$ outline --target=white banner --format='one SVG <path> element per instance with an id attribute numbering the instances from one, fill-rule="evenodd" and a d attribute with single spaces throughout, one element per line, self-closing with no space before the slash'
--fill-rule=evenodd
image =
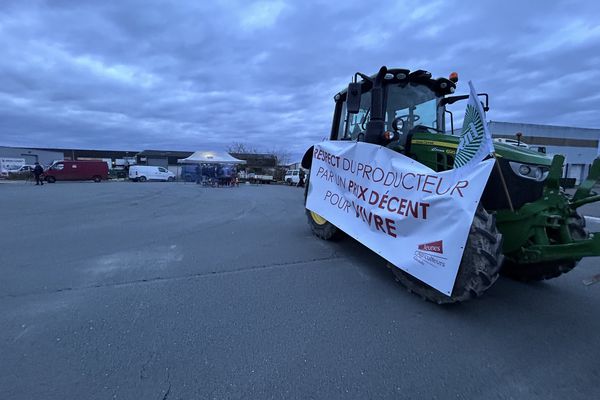
<path id="1" fill-rule="evenodd" d="M 477 164 L 473 168 L 436 172 L 414 160 L 384 147 L 362 142 L 348 142 L 332 141 L 317 143 L 314 147 L 306 207 L 325 218 L 336 226 L 398 267 L 443 293 L 451 295 L 470 227 L 480 198 L 495 160 L 487 160 Z"/>

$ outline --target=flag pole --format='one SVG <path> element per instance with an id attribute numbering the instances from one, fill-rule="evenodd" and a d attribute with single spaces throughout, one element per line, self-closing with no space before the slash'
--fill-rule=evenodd
<path id="1" fill-rule="evenodd" d="M 492 153 L 492 154 L 495 160 L 495 164 L 497 168 L 506 197 L 510 208 L 511 212 L 514 212 L 514 209 L 510 195 L 506 184 L 505 179 L 503 174 L 497 157 L 495 152 Z"/>

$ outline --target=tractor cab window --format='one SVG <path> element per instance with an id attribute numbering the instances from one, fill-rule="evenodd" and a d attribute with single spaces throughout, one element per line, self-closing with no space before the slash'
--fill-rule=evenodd
<path id="1" fill-rule="evenodd" d="M 388 88 L 385 126 L 386 130 L 391 130 L 394 119 L 401 119 L 403 123 L 402 132 L 407 133 L 416 126 L 420 125 L 432 128 L 438 130 L 442 128 L 438 124 L 437 101 L 435 93 L 425 86 L 399 85 L 390 85 Z"/>
<path id="2" fill-rule="evenodd" d="M 360 111 L 356 114 L 347 114 L 346 111 L 345 101 L 342 111 L 341 117 L 345 119 L 343 123 L 340 124 L 340 134 L 338 138 L 344 140 L 351 140 L 356 141 L 359 136 L 366 130 L 366 125 L 370 118 L 370 114 L 371 96 L 370 92 L 362 93 L 361 100 Z"/>

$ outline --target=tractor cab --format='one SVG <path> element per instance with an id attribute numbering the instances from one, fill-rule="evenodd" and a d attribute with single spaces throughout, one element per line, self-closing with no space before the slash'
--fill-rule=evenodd
<path id="1" fill-rule="evenodd" d="M 416 133 L 443 134 L 446 130 L 444 114 L 445 108 L 443 102 L 445 96 L 454 93 L 457 77 L 453 80 L 444 78 L 432 79 L 431 73 L 421 70 L 411 72 L 405 69 L 389 69 L 382 67 L 378 74 L 370 77 L 357 73 L 349 88 L 335 95 L 336 105 L 330 140 L 343 140 L 362 141 L 383 145 L 392 145 L 403 152 L 409 151 L 412 137 Z M 358 81 L 359 76 L 363 79 Z"/>
<path id="2" fill-rule="evenodd" d="M 384 65 L 376 75 L 369 76 L 357 72 L 348 88 L 334 95 L 335 109 L 330 140 L 362 141 L 384 146 L 410 157 L 436 171 L 452 169 L 459 142 L 459 133 L 454 130 L 453 114 L 445 106 L 468 99 L 469 95 L 453 95 L 459 77 L 454 73 L 447 78 L 432 78 L 431 73 L 423 70 L 411 71 L 404 69 L 387 69 Z M 528 202 L 534 201 L 542 196 L 542 191 L 552 163 L 552 157 L 526 148 L 503 143 L 495 143 L 499 166 L 505 176 L 515 205 L 520 206 Z M 483 202 L 487 209 L 494 210 L 511 208 L 505 196 L 499 196 L 500 178 L 496 169 L 492 174 L 483 196 Z M 481 92 L 480 97 L 485 111 L 489 110 L 488 95 Z M 303 167 L 310 170 L 311 150 L 303 158 Z"/>

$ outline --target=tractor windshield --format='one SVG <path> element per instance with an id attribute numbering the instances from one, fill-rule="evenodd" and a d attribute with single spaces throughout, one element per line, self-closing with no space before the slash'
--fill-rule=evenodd
<path id="1" fill-rule="evenodd" d="M 389 84 L 387 92 L 387 101 L 385 111 L 385 130 L 392 130 L 392 122 L 397 118 L 401 118 L 403 122 L 402 130 L 406 134 L 417 125 L 423 125 L 438 130 L 442 129 L 441 122 L 438 122 L 438 100 L 434 92 L 424 85 L 411 85 Z M 361 135 L 365 133 L 367 123 L 371 116 L 371 92 L 362 93 L 359 112 L 355 114 L 346 114 L 346 102 L 343 103 L 339 116 L 340 120 L 337 133 L 338 140 L 360 140 Z"/>
<path id="2" fill-rule="evenodd" d="M 425 126 L 438 130 L 442 128 L 438 125 L 437 100 L 435 93 L 427 87 L 422 85 L 405 85 L 393 84 L 388 86 L 386 112 L 386 130 L 392 130 L 392 120 L 399 118 L 403 120 L 403 129 L 406 133 L 419 124 Z"/>

